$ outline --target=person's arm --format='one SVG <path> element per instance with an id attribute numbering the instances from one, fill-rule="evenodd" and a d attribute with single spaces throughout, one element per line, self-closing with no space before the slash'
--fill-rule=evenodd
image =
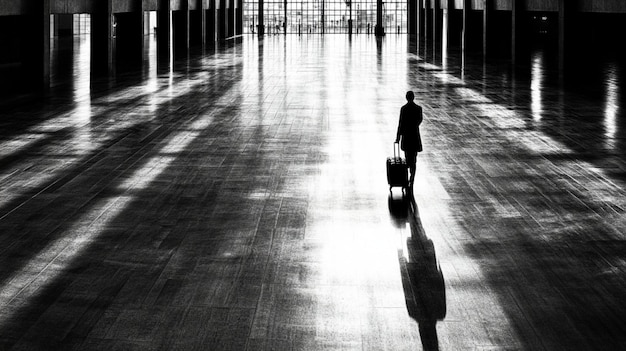
<path id="1" fill-rule="evenodd" d="M 418 120 L 418 124 L 417 122 L 418 127 L 420 126 L 423 121 L 423 110 L 420 106 L 418 110 L 419 111 Z"/>

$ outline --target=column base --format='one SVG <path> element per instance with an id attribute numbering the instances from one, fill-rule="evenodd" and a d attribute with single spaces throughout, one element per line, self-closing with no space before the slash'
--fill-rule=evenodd
<path id="1" fill-rule="evenodd" d="M 381 36 L 385 36 L 385 32 L 384 27 L 383 27 L 380 25 L 376 25 L 375 28 L 375 35 L 380 37 Z"/>

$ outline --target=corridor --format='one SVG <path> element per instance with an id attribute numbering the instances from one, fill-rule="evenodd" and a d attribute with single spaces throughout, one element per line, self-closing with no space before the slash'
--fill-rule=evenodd
<path id="1" fill-rule="evenodd" d="M 243 42 L 173 63 L 169 69 L 149 69 L 89 84 L 89 65 L 73 67 L 74 82 L 58 82 L 45 102 L 2 109 L 0 123 L 0 349 L 31 350 L 545 350 L 616 350 L 626 348 L 626 185 L 626 124 L 620 67 L 609 68 L 596 95 L 559 88 L 541 53 L 536 53 L 527 72 L 510 73 L 506 68 L 465 60 L 454 52 L 434 55 L 401 36 L 304 36 L 245 37 Z M 421 131 L 424 142 L 412 199 L 387 186 L 385 159 L 392 154 L 399 113 L 406 90 L 413 90 L 425 116 Z"/>

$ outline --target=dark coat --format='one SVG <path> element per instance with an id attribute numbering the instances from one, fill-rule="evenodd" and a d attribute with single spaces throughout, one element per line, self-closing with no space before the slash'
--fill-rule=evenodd
<path id="1" fill-rule="evenodd" d="M 401 107 L 397 136 L 399 140 L 401 135 L 401 148 L 405 151 L 415 151 L 419 152 L 423 151 L 421 137 L 419 127 L 423 120 L 423 115 L 421 106 L 418 105 L 411 101 Z"/>

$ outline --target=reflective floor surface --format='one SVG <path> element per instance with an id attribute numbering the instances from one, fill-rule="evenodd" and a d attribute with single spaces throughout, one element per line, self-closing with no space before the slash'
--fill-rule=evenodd
<path id="1" fill-rule="evenodd" d="M 626 348 L 626 199 L 625 124 L 622 85 L 607 79 L 597 95 L 569 91 L 547 84 L 549 72 L 541 67 L 541 53 L 525 76 L 462 59 L 457 53 L 428 58 L 403 36 L 389 36 L 378 42 L 371 36 L 273 37 L 261 41 L 247 37 L 243 42 L 157 70 L 153 61 L 141 72 L 91 84 L 80 64 L 58 77 L 75 77 L 69 85 L 59 81 L 46 102 L 5 109 L 0 118 L 0 349 L 127 350 L 616 350 Z M 392 154 L 399 111 L 410 88 L 426 112 L 422 130 L 425 151 L 418 156 L 418 172 L 413 193 L 403 197 L 400 189 L 388 190 L 384 160 Z"/>

